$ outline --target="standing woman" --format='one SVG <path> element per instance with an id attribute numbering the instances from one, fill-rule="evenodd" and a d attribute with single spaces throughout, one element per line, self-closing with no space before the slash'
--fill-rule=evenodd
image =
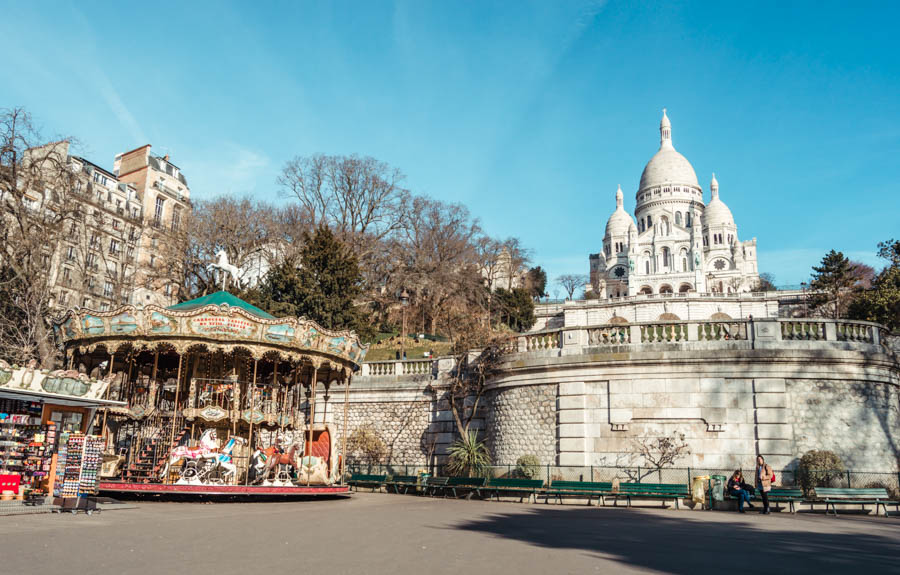
<path id="1" fill-rule="evenodd" d="M 760 491 L 763 504 L 763 514 L 769 514 L 770 512 L 768 496 L 768 492 L 771 490 L 772 484 L 775 478 L 772 467 L 765 463 L 763 455 L 758 455 L 757 460 L 756 475 L 756 488 Z"/>

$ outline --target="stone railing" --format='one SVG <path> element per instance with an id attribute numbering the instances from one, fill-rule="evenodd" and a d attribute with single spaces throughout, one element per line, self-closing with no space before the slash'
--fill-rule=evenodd
<path id="1" fill-rule="evenodd" d="M 843 320 L 813 319 L 771 319 L 700 320 L 696 321 L 665 321 L 564 328 L 522 334 L 514 337 L 505 349 L 508 353 L 547 352 L 575 352 L 581 348 L 624 346 L 637 346 L 653 344 L 676 344 L 692 342 L 746 342 L 751 345 L 779 342 L 830 342 L 848 344 L 865 344 L 882 348 L 887 332 L 883 326 L 870 322 Z"/>
<path id="2" fill-rule="evenodd" d="M 361 366 L 361 370 L 355 377 L 386 377 L 399 378 L 403 376 L 415 376 L 416 380 L 425 376 L 433 379 L 437 374 L 450 371 L 455 364 L 455 360 L 451 358 L 422 358 L 416 359 L 364 362 Z"/>

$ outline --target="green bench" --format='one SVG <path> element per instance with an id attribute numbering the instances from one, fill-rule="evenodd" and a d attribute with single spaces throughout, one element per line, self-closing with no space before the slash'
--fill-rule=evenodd
<path id="1" fill-rule="evenodd" d="M 567 481 L 553 480 L 548 488 L 544 493 L 546 505 L 551 497 L 556 499 L 562 505 L 562 498 L 568 496 L 587 497 L 589 506 L 594 497 L 598 497 L 601 505 L 604 503 L 604 496 L 610 494 L 612 487 L 612 483 L 608 482 L 595 482 Z"/>
<path id="2" fill-rule="evenodd" d="M 821 502 L 825 503 L 827 515 L 829 507 L 837 517 L 836 503 L 860 504 L 865 511 L 865 505 L 875 505 L 875 512 L 877 516 L 879 507 L 884 507 L 884 515 L 888 517 L 887 506 L 894 506 L 900 513 L 900 502 L 891 500 L 885 488 L 822 488 L 816 487 L 815 492 L 817 499 L 808 501 L 812 505 Z"/>
<path id="3" fill-rule="evenodd" d="M 400 475 L 394 476 L 385 483 L 386 490 L 393 490 L 396 494 L 400 494 L 401 489 L 405 495 L 411 487 L 414 491 L 419 485 L 419 481 L 418 476 L 414 475 L 412 476 Z"/>
<path id="4" fill-rule="evenodd" d="M 632 499 L 653 499 L 665 501 L 670 500 L 674 500 L 676 509 L 680 509 L 680 500 L 686 498 L 690 497 L 690 490 L 687 485 L 683 484 L 636 483 L 621 483 L 617 492 L 611 493 L 607 496 L 614 497 L 614 505 L 616 505 L 619 498 L 625 498 L 627 502 L 627 507 L 630 507 Z"/>
<path id="5" fill-rule="evenodd" d="M 448 479 L 447 477 L 429 477 L 425 479 L 424 493 L 433 497 L 435 494 L 442 494 L 444 489 L 447 485 Z"/>
<path id="6" fill-rule="evenodd" d="M 347 484 L 352 488 L 357 490 L 361 487 L 370 487 L 373 492 L 378 489 L 386 482 L 387 475 L 361 474 L 352 474 Z"/>
<path id="7" fill-rule="evenodd" d="M 448 492 L 452 493 L 453 497 L 456 498 L 461 494 L 465 495 L 468 500 L 473 494 L 481 496 L 481 490 L 486 484 L 488 479 L 481 477 L 476 477 L 472 478 L 466 477 L 449 477 L 446 484 L 443 488 L 442 492 L 446 496 Z"/>
<path id="8" fill-rule="evenodd" d="M 789 509 L 792 514 L 796 512 L 795 503 L 802 503 L 804 499 L 802 490 L 798 488 L 772 488 L 768 493 L 768 498 L 771 503 L 789 503 Z M 731 500 L 736 500 L 738 499 L 726 491 L 725 498 Z M 754 500 L 758 501 L 759 497 L 759 491 L 754 497 Z"/>
<path id="9" fill-rule="evenodd" d="M 498 500 L 501 494 L 520 495 L 520 502 L 527 497 L 531 500 L 536 499 L 537 493 L 543 486 L 543 480 L 537 479 L 503 478 L 494 478 L 489 480 L 484 490 L 488 495 L 490 500 L 496 496 Z"/>

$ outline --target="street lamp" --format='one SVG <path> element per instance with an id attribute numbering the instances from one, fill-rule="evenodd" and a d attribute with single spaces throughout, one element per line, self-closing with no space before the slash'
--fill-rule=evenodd
<path id="1" fill-rule="evenodd" d="M 809 314 L 808 309 L 807 288 L 807 282 L 803 281 L 801 283 L 802 297 L 804 305 L 804 313 L 803 317 L 808 317 Z"/>
<path id="2" fill-rule="evenodd" d="M 409 294 L 404 287 L 399 296 L 399 300 L 402 308 L 402 320 L 401 343 L 401 360 L 406 359 L 405 352 L 406 319 L 406 312 L 409 302 Z"/>

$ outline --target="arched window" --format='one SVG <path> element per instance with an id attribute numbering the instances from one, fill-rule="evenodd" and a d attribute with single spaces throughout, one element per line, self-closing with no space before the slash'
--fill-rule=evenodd
<path id="1" fill-rule="evenodd" d="M 675 213 L 675 221 L 676 225 L 681 226 L 682 224 L 682 215 L 680 211 Z"/>
<path id="2" fill-rule="evenodd" d="M 649 260 L 646 260 L 645 263 L 645 273 L 649 275 L 650 273 L 650 264 Z"/>
<path id="3" fill-rule="evenodd" d="M 688 258 L 684 257 L 682 259 L 682 270 L 683 272 L 687 272 L 688 270 L 688 266 L 687 259 Z"/>
<path id="4" fill-rule="evenodd" d="M 652 218 L 649 214 L 646 218 L 646 222 L 647 228 L 651 228 L 653 224 L 652 223 Z"/>
<path id="5" fill-rule="evenodd" d="M 685 217 L 685 227 L 692 227 L 692 216 L 691 212 L 686 212 Z"/>
<path id="6" fill-rule="evenodd" d="M 670 253 L 669 252 L 669 248 L 665 247 L 662 250 L 662 263 L 663 267 L 667 267 L 670 265 L 669 258 Z"/>

